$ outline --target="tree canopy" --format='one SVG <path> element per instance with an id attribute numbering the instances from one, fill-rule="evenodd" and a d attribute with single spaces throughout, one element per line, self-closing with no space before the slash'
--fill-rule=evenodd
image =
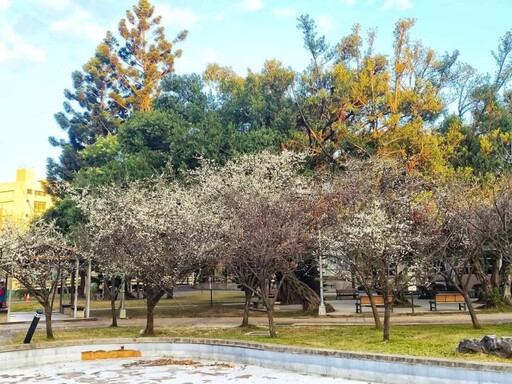
<path id="1" fill-rule="evenodd" d="M 68 138 L 50 141 L 62 150 L 59 159 L 48 161 L 49 190 L 62 199 L 46 216 L 68 235 L 80 233 L 110 275 L 137 275 L 153 290 L 147 306 L 149 315 L 162 294 L 162 286 L 150 283 L 157 274 L 172 287 L 178 276 L 191 270 L 195 258 L 209 253 L 189 239 L 201 243 L 202 237 L 215 239 L 208 250 L 224 244 L 216 250 L 241 285 L 264 300 L 273 334 L 269 279 L 281 287 L 284 278 L 294 272 L 299 262 L 315 260 L 317 249 L 312 237 L 325 227 L 337 248 L 332 250 L 359 275 L 359 281 L 369 291 L 378 290 L 390 297 L 408 285 L 420 264 L 436 264 L 438 271 L 420 268 L 427 275 L 441 274 L 452 280 L 461 293 L 467 295 L 468 283 L 456 273 L 464 268 L 480 280 L 487 295 L 510 305 L 511 265 L 508 227 L 510 167 L 512 163 L 512 94 L 509 87 L 512 76 L 512 32 L 505 33 L 492 53 L 496 66 L 493 74 L 478 73 L 469 63 L 460 62 L 459 51 L 439 53 L 414 38 L 415 19 L 397 20 L 393 33 L 393 43 L 387 51 L 377 52 L 377 34 L 373 29 L 364 35 L 361 25 L 355 24 L 349 34 L 332 43 L 320 34 L 312 16 L 302 14 L 296 22 L 310 60 L 305 69 L 286 68 L 277 58 L 269 58 L 261 69 L 239 74 L 229 67 L 210 62 L 203 73 L 175 74 L 174 63 L 183 53 L 174 47 L 185 40 L 188 31 L 181 31 L 173 41 L 167 40 L 158 15 L 148 0 L 139 0 L 120 22 L 117 36 L 109 31 L 83 69 L 72 74 L 73 88 L 65 91 L 64 110 L 55 117 Z M 384 339 L 388 338 L 389 314 L 386 310 Z M 83 197 L 69 201 L 68 190 Z M 152 333 L 152 318 L 148 317 L 147 334 Z M 218 226 L 212 228 L 203 220 L 208 218 Z"/>

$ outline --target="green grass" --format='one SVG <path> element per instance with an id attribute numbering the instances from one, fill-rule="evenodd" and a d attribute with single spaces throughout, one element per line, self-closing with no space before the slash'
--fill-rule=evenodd
<path id="1" fill-rule="evenodd" d="M 170 317 L 217 317 L 221 316 L 226 317 L 242 317 L 244 301 L 244 296 L 242 292 L 236 291 L 215 291 L 213 297 L 213 307 L 210 306 L 210 295 L 208 290 L 201 291 L 199 290 L 186 294 L 180 295 L 173 299 L 161 299 L 158 304 L 155 313 L 155 318 Z M 146 318 L 146 301 L 142 299 L 131 299 L 126 301 L 126 305 L 127 313 L 130 318 Z M 106 299 L 102 301 L 91 300 L 91 316 L 101 318 L 111 318 L 110 306 L 111 306 L 110 300 Z M 12 312 L 33 312 L 42 306 L 33 299 L 29 302 L 19 301 L 13 301 L 11 305 Z M 289 311 L 285 312 L 276 312 L 276 317 L 295 317 L 316 315 L 316 311 L 307 312 L 299 311 Z M 251 316 L 259 317 L 266 316 L 265 312 L 261 311 L 252 311 Z M 78 299 L 78 306 L 85 306 L 85 299 Z M 54 310 L 59 309 L 58 298 L 57 296 L 54 306 Z M 68 304 L 70 300 L 68 295 L 62 302 Z M 120 307 L 120 301 L 116 300 L 116 308 Z"/>
<path id="2" fill-rule="evenodd" d="M 382 342 L 382 332 L 367 326 L 352 326 L 278 327 L 278 339 L 272 339 L 266 336 L 253 336 L 247 335 L 247 329 L 242 329 L 238 327 L 201 329 L 190 327 L 156 327 L 156 336 L 163 337 L 192 337 L 237 340 L 253 341 L 277 344 L 332 349 L 336 350 L 381 353 L 424 357 L 509 363 L 506 359 L 492 356 L 478 355 L 458 355 L 454 350 L 462 338 L 479 338 L 489 334 L 495 334 L 499 336 L 512 335 L 512 323 L 502 325 L 487 325 L 481 330 L 473 330 L 470 325 L 438 325 L 394 326 L 391 330 L 391 340 L 387 342 Z M 119 337 L 139 337 L 140 327 L 105 327 L 101 328 L 65 330 L 58 329 L 54 331 L 56 340 L 79 340 L 81 344 L 87 339 Z M 34 335 L 33 342 L 46 342 L 44 331 L 40 330 Z M 24 337 L 24 332 L 15 335 L 9 344 L 20 344 Z M 266 329 L 253 327 L 251 330 L 257 329 L 262 330 Z"/>
<path id="3" fill-rule="evenodd" d="M 183 327 L 167 328 L 159 327 L 156 319 L 156 336 L 169 337 L 191 337 L 245 340 L 290 345 L 341 350 L 455 359 L 502 362 L 509 361 L 496 357 L 473 355 L 456 355 L 455 349 L 461 339 L 468 338 L 480 338 L 488 334 L 495 334 L 499 336 L 512 336 L 512 324 L 487 325 L 481 330 L 473 330 L 470 325 L 443 325 L 391 326 L 391 341 L 382 343 L 382 332 L 374 329 L 370 326 L 338 326 L 278 327 L 279 336 L 276 340 L 265 336 L 248 336 L 246 330 L 237 327 L 204 329 Z M 174 317 L 242 317 L 244 297 L 240 291 L 214 291 L 214 306 L 210 307 L 210 292 L 198 290 L 185 295 L 180 295 L 173 299 L 161 299 L 155 312 L 155 318 Z M 80 340 L 117 337 L 139 337 L 140 327 L 105 327 L 67 330 L 61 329 L 54 330 L 56 340 Z M 144 300 L 126 300 L 127 313 L 130 318 L 146 318 L 146 304 Z M 91 301 L 91 313 L 93 317 L 110 318 L 110 303 L 107 299 L 103 301 Z M 16 311 L 34 311 L 41 306 L 36 302 L 13 301 L 11 310 Z M 275 312 L 276 317 L 315 316 L 317 311 L 311 312 Z M 36 342 L 46 342 L 44 330 L 41 326 L 32 341 Z M 10 344 L 21 344 L 26 333 L 20 332 L 11 340 Z M 266 317 L 265 312 L 251 311 L 251 317 Z M 79 305 L 85 305 L 85 300 L 79 300 Z M 495 312 L 500 311 L 495 309 L 485 312 Z M 119 300 L 115 304 L 119 308 Z"/>
<path id="4" fill-rule="evenodd" d="M 174 299 L 161 299 L 157 306 L 157 316 L 180 316 L 184 315 L 197 316 L 202 315 L 203 312 L 208 313 L 213 311 L 212 315 L 217 315 L 217 309 L 210 311 L 210 296 L 209 291 L 199 291 L 188 294 L 178 296 Z M 225 306 L 222 304 L 239 304 L 232 307 L 236 309 L 243 307 L 244 297 L 242 292 L 234 291 L 215 291 L 213 297 L 214 308 L 222 308 L 229 313 L 230 306 Z M 102 301 L 91 300 L 91 310 L 94 316 L 105 317 L 110 317 L 110 308 L 111 304 L 109 299 L 106 298 Z M 42 307 L 33 297 L 30 302 L 12 300 L 11 311 L 16 312 L 32 312 Z M 131 299 L 126 301 L 126 307 L 129 312 L 133 313 L 133 317 L 145 317 L 146 300 L 141 299 Z M 54 305 L 54 310 L 59 309 L 59 298 L 57 295 Z M 63 303 L 69 304 L 70 300 L 69 294 L 64 296 Z M 78 299 L 78 306 L 85 306 L 85 299 Z M 116 300 L 116 307 L 118 308 L 120 304 L 120 300 Z M 239 316 L 238 310 L 232 316 Z"/>
<path id="5" fill-rule="evenodd" d="M 35 312 L 35 310 L 41 308 L 42 310 L 42 307 L 37 301 L 33 300 L 29 301 L 31 302 L 17 301 L 12 301 L 11 306 L 11 311 L 14 312 Z"/>

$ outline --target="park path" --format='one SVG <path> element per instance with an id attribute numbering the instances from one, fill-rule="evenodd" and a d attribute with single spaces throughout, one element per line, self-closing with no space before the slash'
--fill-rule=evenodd
<path id="1" fill-rule="evenodd" d="M 327 302 L 334 307 L 335 311 L 324 316 L 276 317 L 275 320 L 278 326 L 330 326 L 353 325 L 373 325 L 373 318 L 368 308 L 365 309 L 363 314 L 356 314 L 353 300 L 331 300 Z M 470 324 L 471 320 L 468 311 L 458 311 L 453 309 L 453 305 L 439 305 L 439 311 L 433 312 L 429 310 L 429 300 L 415 300 L 415 316 L 411 312 L 411 308 L 395 308 L 391 318 L 392 325 L 441 324 Z M 237 327 L 241 322 L 241 317 L 167 317 L 163 318 L 157 317 L 155 321 L 155 327 L 187 327 L 208 328 Z M 110 327 L 110 317 L 102 317 L 95 319 L 74 319 L 56 312 L 53 316 L 53 329 L 93 328 Z M 0 346 L 11 339 L 14 333 L 26 331 L 35 313 L 21 313 L 15 312 L 12 316 L 10 323 L 0 323 Z M 478 310 L 478 318 L 482 324 L 512 323 L 512 312 L 490 313 L 483 313 Z M 138 319 L 118 319 L 119 326 L 135 326 L 144 329 L 146 318 Z M 268 324 L 264 312 L 259 311 L 258 316 L 251 316 L 250 321 L 253 325 L 264 326 Z M 300 306 L 296 305 L 281 306 L 280 312 L 295 311 L 300 310 Z M 38 327 L 39 331 L 44 328 L 44 316 Z"/>
<path id="2" fill-rule="evenodd" d="M 358 315 L 339 315 L 335 314 L 322 317 L 277 317 L 275 320 L 278 326 L 326 326 L 373 325 L 373 319 L 369 314 L 364 316 Z M 439 312 L 435 313 L 419 313 L 415 316 L 408 314 L 402 314 L 392 315 L 392 325 L 443 324 L 470 324 L 471 322 L 468 312 Z M 155 327 L 186 327 L 209 328 L 235 327 L 239 325 L 242 320 L 238 317 L 199 317 L 195 318 L 181 317 L 169 318 L 155 318 Z M 108 327 L 111 319 L 105 318 L 97 319 L 77 319 L 53 320 L 53 329 L 90 328 Z M 15 333 L 27 330 L 29 326 L 32 314 L 27 313 L 25 321 L 6 323 L 0 323 L 0 345 L 10 340 Z M 482 313 L 478 315 L 480 321 L 485 324 L 512 323 L 512 311 L 503 313 Z M 145 325 L 145 319 L 118 319 L 119 326 L 137 326 L 143 329 Z M 262 326 L 268 325 L 266 317 L 254 317 L 250 319 L 251 324 Z M 44 329 L 44 321 L 40 321 L 38 328 Z"/>

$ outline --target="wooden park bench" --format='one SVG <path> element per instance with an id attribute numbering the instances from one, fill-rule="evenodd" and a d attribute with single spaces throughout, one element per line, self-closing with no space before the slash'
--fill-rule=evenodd
<path id="1" fill-rule="evenodd" d="M 434 311 L 437 310 L 437 303 L 457 303 L 459 306 L 459 310 L 466 310 L 466 303 L 463 296 L 459 293 L 455 292 L 446 292 L 442 293 L 437 293 L 434 299 L 429 300 L 430 306 L 430 311 Z"/>
<path id="2" fill-rule="evenodd" d="M 335 300 L 340 299 L 345 296 L 351 297 L 355 299 L 356 299 L 357 293 L 358 292 L 354 289 L 350 288 L 351 289 L 336 289 L 336 295 Z"/>
<path id="3" fill-rule="evenodd" d="M 370 297 L 366 295 L 359 295 L 361 296 L 357 296 L 355 304 L 356 308 L 356 313 L 362 313 L 362 306 L 371 306 L 371 304 Z M 373 300 L 376 306 L 383 306 L 384 304 L 384 299 L 382 295 L 373 295 Z M 388 298 L 388 303 L 392 303 L 393 301 L 393 297 L 391 296 L 389 297 Z M 393 308 L 391 305 L 391 310 L 392 312 Z"/>

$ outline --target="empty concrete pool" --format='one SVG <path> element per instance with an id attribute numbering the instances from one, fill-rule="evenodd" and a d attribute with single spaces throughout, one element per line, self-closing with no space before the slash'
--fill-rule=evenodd
<path id="1" fill-rule="evenodd" d="M 419 383 L 440 384 L 499 383 L 508 384 L 512 382 L 512 364 L 479 363 L 372 354 L 367 354 L 234 341 L 195 339 L 143 338 L 87 341 L 88 345 L 76 345 L 77 341 L 35 345 L 25 345 L 0 348 L 0 383 L 107 383 L 178 383 L 182 384 L 201 383 L 351 383 Z"/>

